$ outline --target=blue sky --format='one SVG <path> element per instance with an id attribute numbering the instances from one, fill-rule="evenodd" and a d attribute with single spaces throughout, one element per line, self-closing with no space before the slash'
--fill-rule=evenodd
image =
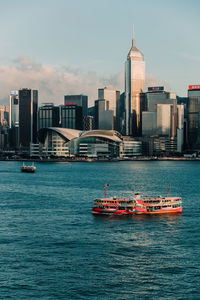
<path id="1" fill-rule="evenodd" d="M 123 77 L 125 59 L 131 46 L 132 26 L 134 22 L 135 30 L 136 46 L 143 52 L 146 64 L 147 85 L 165 84 L 167 90 L 173 91 L 182 96 L 187 96 L 187 88 L 189 84 L 198 84 L 200 80 L 200 42 L 199 38 L 200 20 L 199 16 L 200 0 L 182 0 L 167 1 L 161 0 L 106 0 L 75 0 L 71 1 L 65 0 L 0 0 L 0 35 L 1 39 L 0 58 L 0 80 L 1 84 L 0 99 L 1 103 L 6 102 L 10 90 L 27 87 L 39 89 L 40 102 L 52 101 L 58 104 L 63 103 L 63 95 L 70 93 L 80 93 L 89 94 L 90 106 L 97 96 L 97 87 L 106 86 L 123 90 L 124 75 Z"/>

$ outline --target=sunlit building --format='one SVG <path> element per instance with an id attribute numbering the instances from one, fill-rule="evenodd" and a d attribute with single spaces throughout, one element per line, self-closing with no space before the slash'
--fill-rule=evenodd
<path id="1" fill-rule="evenodd" d="M 113 127 L 112 129 L 119 131 L 120 127 L 120 91 L 116 89 L 111 89 L 104 87 L 106 88 L 102 88 L 98 89 L 98 99 L 100 100 L 104 99 L 108 104 L 108 109 L 106 110 L 109 110 L 113 112 L 112 115 L 113 121 Z"/>
<path id="2" fill-rule="evenodd" d="M 129 135 L 136 136 L 140 135 L 141 131 L 141 124 L 140 101 L 140 93 L 144 92 L 145 71 L 145 67 L 144 56 L 140 50 L 136 48 L 135 44 L 135 40 L 133 37 L 132 42 L 132 46 L 128 54 L 126 63 L 125 64 L 125 133 L 128 137 Z"/>

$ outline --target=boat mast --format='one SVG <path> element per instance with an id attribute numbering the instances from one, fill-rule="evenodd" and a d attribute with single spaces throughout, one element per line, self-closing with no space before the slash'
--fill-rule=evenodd
<path id="1" fill-rule="evenodd" d="M 169 184 L 168 195 L 170 197 L 171 188 L 171 184 Z"/>
<path id="2" fill-rule="evenodd" d="M 107 198 L 108 198 L 108 193 L 106 187 L 109 187 L 109 184 L 104 184 L 104 197 Z"/>

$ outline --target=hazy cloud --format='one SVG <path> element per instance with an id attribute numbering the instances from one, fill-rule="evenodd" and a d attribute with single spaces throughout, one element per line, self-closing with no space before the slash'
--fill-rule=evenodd
<path id="1" fill-rule="evenodd" d="M 150 74 L 146 74 L 145 85 L 145 87 L 146 91 L 148 87 L 159 86 L 164 86 L 166 91 L 171 91 L 170 85 L 165 81 L 162 79 L 156 77 Z"/>
<path id="2" fill-rule="evenodd" d="M 79 70 L 68 67 L 63 67 L 59 70 L 55 67 L 44 65 L 31 61 L 29 57 L 25 56 L 21 56 L 15 60 L 13 66 L 0 66 L 0 80 L 1 84 L 0 95 L 0 102 L 4 103 L 6 98 L 8 103 L 9 94 L 11 90 L 17 90 L 21 88 L 31 88 L 39 90 L 39 102 L 53 102 L 56 104 L 62 104 L 64 101 L 64 94 L 85 94 L 89 96 L 89 104 L 92 105 L 97 96 L 97 89 L 106 85 L 111 88 L 119 88 L 120 81 L 119 79 L 120 75 L 116 74 L 110 78 L 102 78 L 95 72 L 91 71 L 85 74 Z"/>
<path id="3" fill-rule="evenodd" d="M 63 104 L 64 100 L 64 95 L 69 94 L 86 94 L 89 98 L 89 106 L 93 105 L 95 99 L 97 99 L 98 88 L 106 87 L 120 89 L 122 93 L 124 89 L 124 72 L 117 73 L 109 76 L 99 76 L 96 72 L 92 71 L 85 73 L 78 69 L 74 69 L 71 67 L 61 66 L 50 66 L 44 65 L 31 61 L 29 57 L 25 56 L 21 56 L 14 61 L 12 66 L 0 66 L 0 81 L 1 85 L 0 92 L 0 102 L 3 104 L 8 104 L 9 94 L 11 90 L 17 90 L 21 88 L 28 88 L 37 89 L 39 92 L 39 102 L 52 102 L 56 104 Z M 162 80 L 150 75 L 146 75 L 146 87 L 153 86 L 164 85 L 167 90 L 170 90 L 168 84 Z"/>

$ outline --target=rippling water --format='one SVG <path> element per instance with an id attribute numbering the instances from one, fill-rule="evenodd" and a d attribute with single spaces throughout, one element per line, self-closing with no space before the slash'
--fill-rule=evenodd
<path id="1" fill-rule="evenodd" d="M 21 162 L 0 162 L 0 205 L 1 209 L 0 228 L 0 299 L 135 299 L 200 299 L 200 257 L 199 253 L 200 241 L 200 162 L 163 162 L 78 163 L 36 163 L 37 170 L 35 174 L 20 173 Z M 140 191 L 145 195 L 158 195 L 167 193 L 169 183 L 172 183 L 172 195 L 180 195 L 183 199 L 183 215 L 153 216 L 92 216 L 91 211 L 93 198 L 103 196 L 103 183 L 110 183 L 109 194 L 113 196 L 132 196 L 134 192 Z"/>

